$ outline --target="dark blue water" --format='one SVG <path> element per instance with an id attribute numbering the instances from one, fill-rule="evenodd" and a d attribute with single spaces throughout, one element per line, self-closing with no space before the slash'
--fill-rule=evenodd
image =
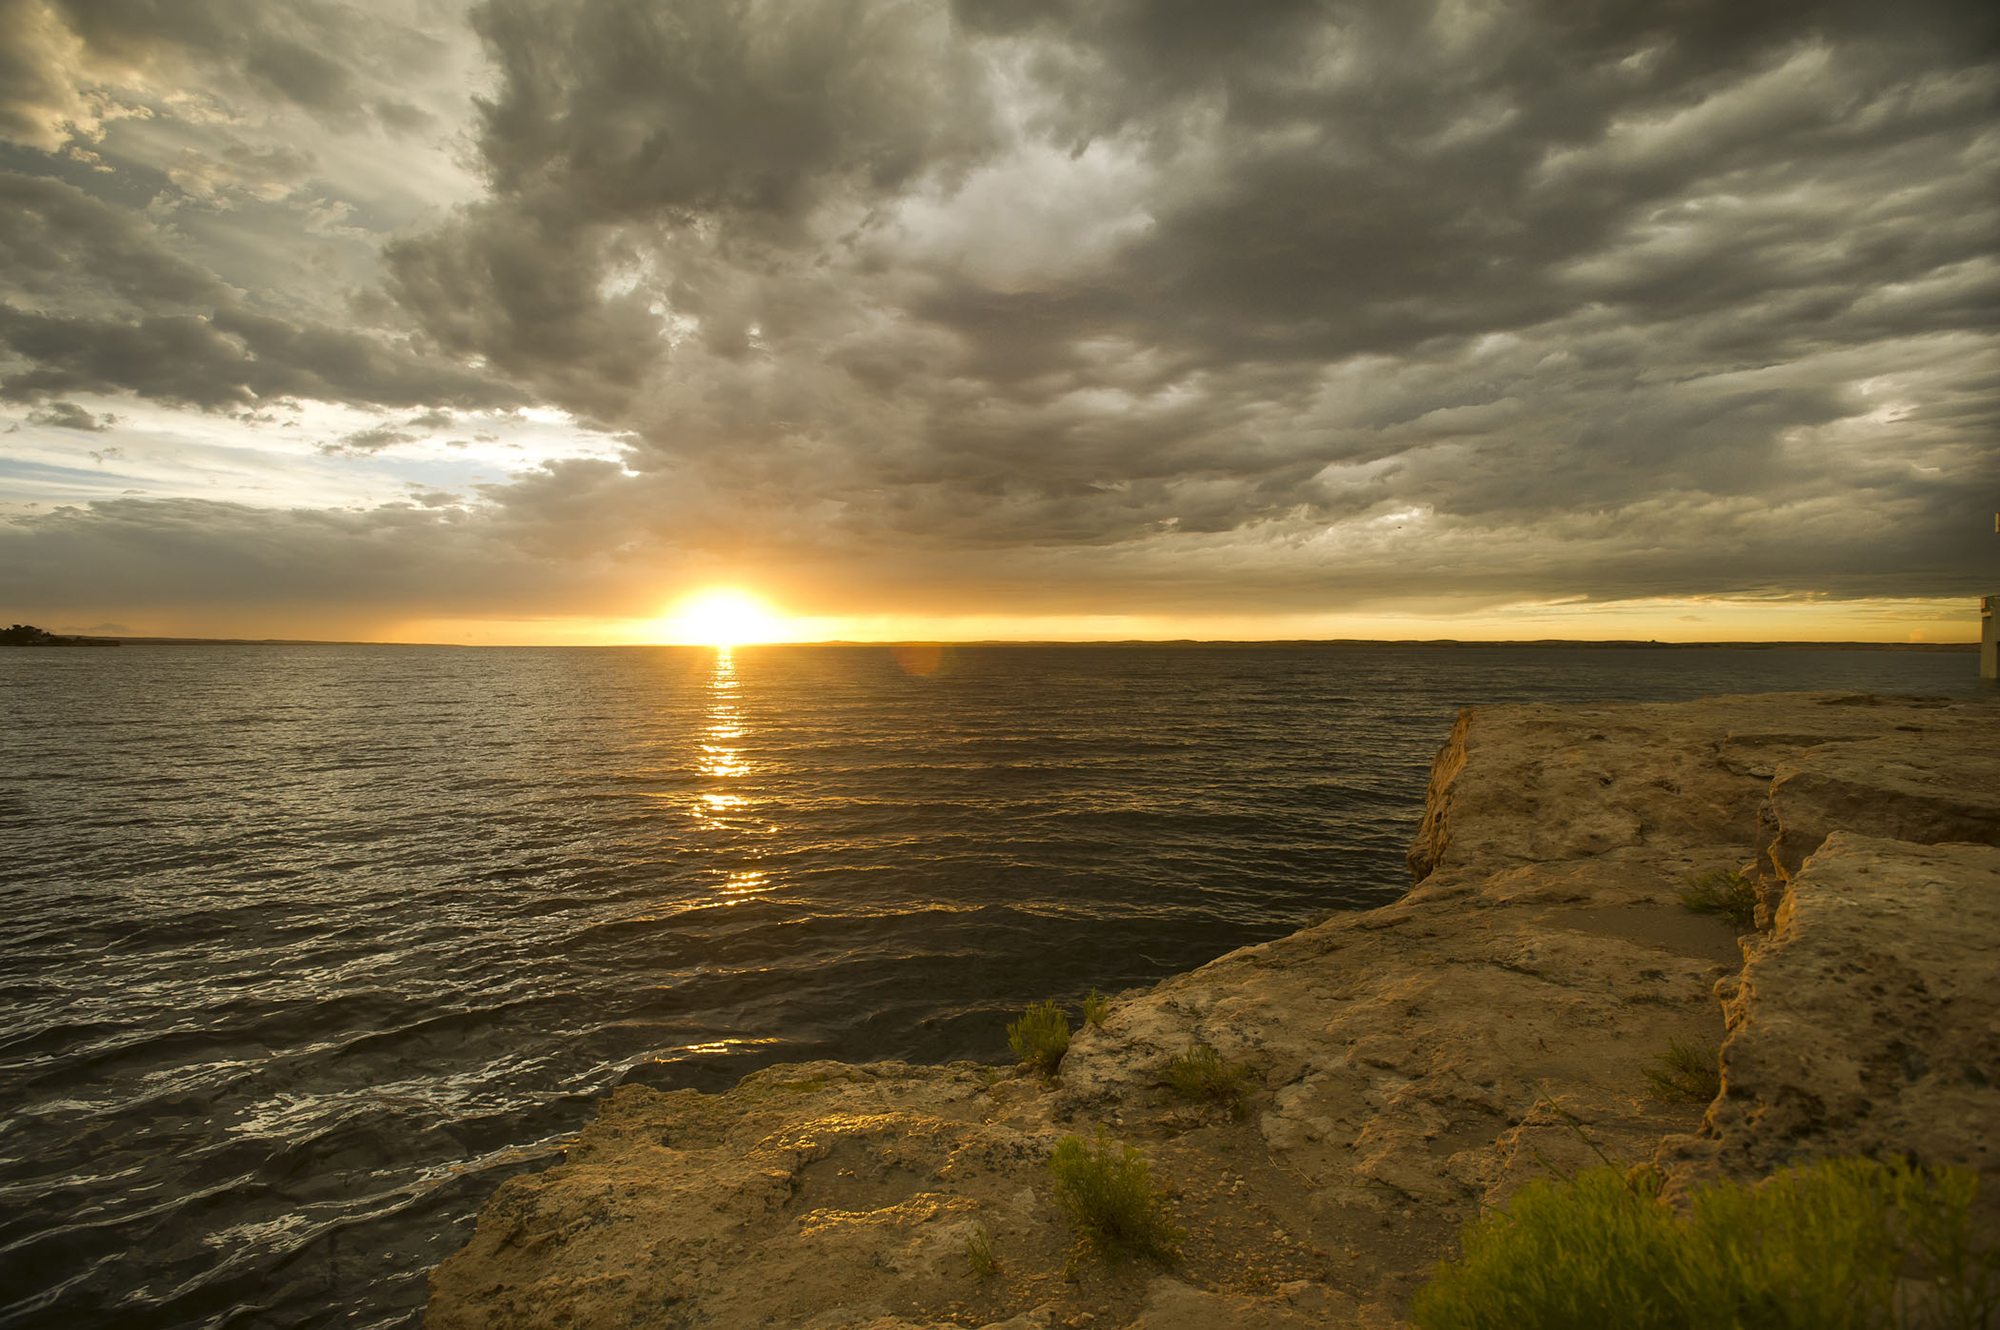
<path id="1" fill-rule="evenodd" d="M 475 1208 L 507 1174 L 541 1163 L 621 1081 L 722 1088 L 756 1066 L 801 1057 L 1003 1058 L 1005 1018 L 1029 1000 L 1147 983 L 1337 908 L 1370 906 L 1398 895 L 1430 760 L 1459 706 L 1475 702 L 1674 699 L 1786 687 L 1971 694 L 1975 657 L 1918 653 L 1488 649 L 984 647 L 899 655 L 885 648 L 552 649 L 131 647 L 0 652 L 0 1326 L 406 1326 L 423 1303 L 425 1271 L 466 1239 Z"/>

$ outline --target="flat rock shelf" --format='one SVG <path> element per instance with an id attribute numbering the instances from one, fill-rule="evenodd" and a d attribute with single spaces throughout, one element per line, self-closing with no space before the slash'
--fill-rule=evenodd
<path id="1" fill-rule="evenodd" d="M 433 1272 L 427 1323 L 434 1330 L 540 1326 L 807 1327 L 811 1330 L 1394 1326 L 1466 1221 L 1531 1179 L 1596 1162 L 1588 1139 L 1617 1160 L 1666 1167 L 1672 1188 L 1718 1174 L 1748 1179 L 1816 1156 L 1897 1152 L 1982 1173 L 1981 1225 L 2000 1232 L 2000 1026 L 1990 1017 L 2000 964 L 2000 709 L 1989 703 L 1803 692 L 1601 707 L 1499 706 L 1465 710 L 1435 761 L 1406 897 L 1379 910 L 1348 912 L 1112 1001 L 1105 1024 L 1079 1032 L 1054 1078 L 975 1065 L 805 1063 L 764 1069 L 723 1095 L 629 1087 L 613 1094 L 557 1167 L 508 1181 L 483 1208 L 473 1241 Z M 1175 1266 L 1078 1258 L 1046 1164 L 1058 1140 L 1103 1129 L 1142 1152 L 1187 1236 Z M 1722 1090 L 1707 1106 L 1657 1100 L 1645 1075 L 1673 1039 L 1721 1046 Z M 1166 1066 L 1197 1043 L 1251 1069 L 1243 1111 L 1175 1096 Z M 1761 930 L 1738 930 L 1677 902 L 1686 877 L 1729 869 L 1759 882 Z M 999 1270 L 976 1271 L 967 1249 L 979 1237 Z"/>

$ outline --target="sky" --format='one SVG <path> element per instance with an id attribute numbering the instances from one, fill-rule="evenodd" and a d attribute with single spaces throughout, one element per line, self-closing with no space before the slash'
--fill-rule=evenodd
<path id="1" fill-rule="evenodd" d="M 2000 587 L 2000 10 L 1988 3 L 1821 3 L 1087 0 L 0 0 L 0 616 L 61 631 L 494 643 L 644 642 L 684 632 L 686 598 L 723 587 L 757 598 L 763 635 L 799 638 L 1550 638 L 1976 640 L 1979 597 Z"/>

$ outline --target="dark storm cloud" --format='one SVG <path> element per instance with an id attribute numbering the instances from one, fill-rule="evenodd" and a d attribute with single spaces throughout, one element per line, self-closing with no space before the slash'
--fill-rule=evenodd
<path id="1" fill-rule="evenodd" d="M 67 183 L 17 172 L 0 172 L 0 291 L 10 298 L 53 302 L 78 313 L 92 305 L 158 312 L 210 308 L 231 298 L 231 292 L 211 274 L 168 251 L 144 218 L 104 202 Z"/>
<path id="2" fill-rule="evenodd" d="M 568 408 L 601 419 L 623 415 L 646 372 L 661 358 L 664 304 L 703 320 L 705 343 L 729 355 L 745 351 L 749 318 L 731 306 L 742 280 L 736 264 L 785 263 L 808 239 L 796 229 L 829 198 L 864 208 L 940 165 L 963 162 L 993 141 L 979 68 L 939 9 L 902 0 L 650 5 L 497 0 L 475 10 L 475 21 L 503 77 L 498 96 L 483 103 L 482 149 L 495 193 L 443 232 L 400 242 L 388 249 L 393 291 L 443 345 L 530 379 Z M 657 249 L 678 234 L 709 237 L 726 255 L 683 247 L 665 272 Z"/>
<path id="3" fill-rule="evenodd" d="M 569 200 L 583 216 L 684 219 L 724 210 L 795 221 L 829 189 L 857 185 L 875 195 L 891 192 L 940 162 L 979 149 L 991 140 L 980 66 L 935 6 L 908 0 L 754 0 L 646 5 L 592 0 L 488 0 L 473 18 L 501 70 L 501 93 L 486 104 L 482 148 L 501 196 L 546 194 Z"/>
<path id="4" fill-rule="evenodd" d="M 0 172 L 0 340 L 15 363 L 0 362 L 0 398 L 33 401 L 50 395 L 128 391 L 160 401 L 209 409 L 245 406 L 271 396 L 294 396 L 367 405 L 513 406 L 526 400 L 517 390 L 436 356 L 360 331 L 294 322 L 254 311 L 218 279 L 172 253 L 143 217 L 118 209 L 62 182 L 13 172 Z"/>
<path id="5" fill-rule="evenodd" d="M 606 294 L 600 289 L 606 262 L 602 232 L 569 219 L 547 222 L 480 207 L 461 218 L 451 232 L 399 242 L 388 249 L 393 291 L 441 347 L 452 354 L 483 359 L 578 414 L 613 420 L 626 410 L 639 383 L 658 354 L 659 327 L 642 296 Z"/>
<path id="6" fill-rule="evenodd" d="M 1214 99 L 1210 175 L 1088 292 L 1067 291 L 1071 326 L 1125 328 L 1219 364 L 1414 352 L 1437 340 L 1535 327 L 1593 300 L 1617 304 L 1630 324 L 1728 306 L 1747 311 L 1808 285 L 1840 308 L 1863 290 L 1991 251 L 1991 203 L 1975 198 L 1985 171 L 1964 175 L 1972 128 L 1995 110 L 1992 73 L 1952 82 L 1963 56 L 1953 28 L 1912 34 L 1899 14 L 1843 32 L 1829 13 L 1734 18 L 1676 8 L 1672 24 L 1557 23 L 1565 8 L 1478 11 L 1441 6 L 1315 7 L 1306 33 L 1298 6 L 1278 6 L 1268 21 L 1283 42 L 1241 39 L 1217 61 L 1180 61 L 1179 52 L 1209 45 L 1205 34 L 1160 21 L 1117 26 L 1109 63 L 1134 75 L 1097 121 L 1144 124 L 1162 105 L 1128 100 L 1138 92 Z M 1785 213 L 1718 218 L 1694 243 L 1630 253 L 1634 230 L 1673 224 L 1658 213 L 1712 192 L 1778 195 L 1836 180 Z M 1010 316 L 1045 317 L 1047 293 L 1001 298 L 963 283 L 934 300 L 927 312 L 993 344 L 989 359 L 1005 368 L 1026 331 Z M 1940 233 L 1937 214 L 1887 208 L 1867 235 L 1850 235 L 1851 211 L 1917 181 L 1933 203 L 1974 205 Z"/>
<path id="7" fill-rule="evenodd" d="M 1732 586 L 1781 573 L 1748 518 L 1758 508 L 1777 532 L 1812 502 L 1841 503 L 1900 572 L 1938 572 L 1969 549 L 1951 498 L 1989 472 L 1996 172 L 1987 126 L 2000 106 L 1994 20 L 1983 6 L 1690 5 L 958 4 L 953 25 L 916 6 L 491 2 L 476 18 L 502 79 L 480 136 L 494 193 L 448 229 L 392 251 L 395 290 L 442 344 L 525 376 L 572 409 L 638 430 L 631 464 L 769 506 L 777 489 L 810 490 L 829 533 L 936 548 L 1144 546 L 1156 566 L 1180 569 L 1196 535 L 1254 531 L 1281 542 L 1406 506 L 1433 539 L 1464 531 L 1530 591 L 1625 579 L 1692 592 L 1717 583 L 1716 537 L 1735 555 Z M 1623 518 L 1637 561 L 1564 555 L 1559 526 L 1571 510 Z M 1896 366 L 1924 383 L 1893 429 L 1855 384 Z M 1105 180 L 1090 217 L 1060 211 L 1091 187 L 1094 162 Z M 1921 450 L 1914 472 L 1855 452 Z"/>

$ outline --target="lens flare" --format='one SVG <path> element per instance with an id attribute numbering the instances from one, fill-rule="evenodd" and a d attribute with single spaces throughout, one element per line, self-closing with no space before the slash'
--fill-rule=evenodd
<path id="1" fill-rule="evenodd" d="M 906 673 L 916 677 L 927 678 L 939 672 L 946 664 L 947 656 L 942 644 L 926 643 L 904 643 L 893 645 L 890 649 L 895 660 Z"/>

